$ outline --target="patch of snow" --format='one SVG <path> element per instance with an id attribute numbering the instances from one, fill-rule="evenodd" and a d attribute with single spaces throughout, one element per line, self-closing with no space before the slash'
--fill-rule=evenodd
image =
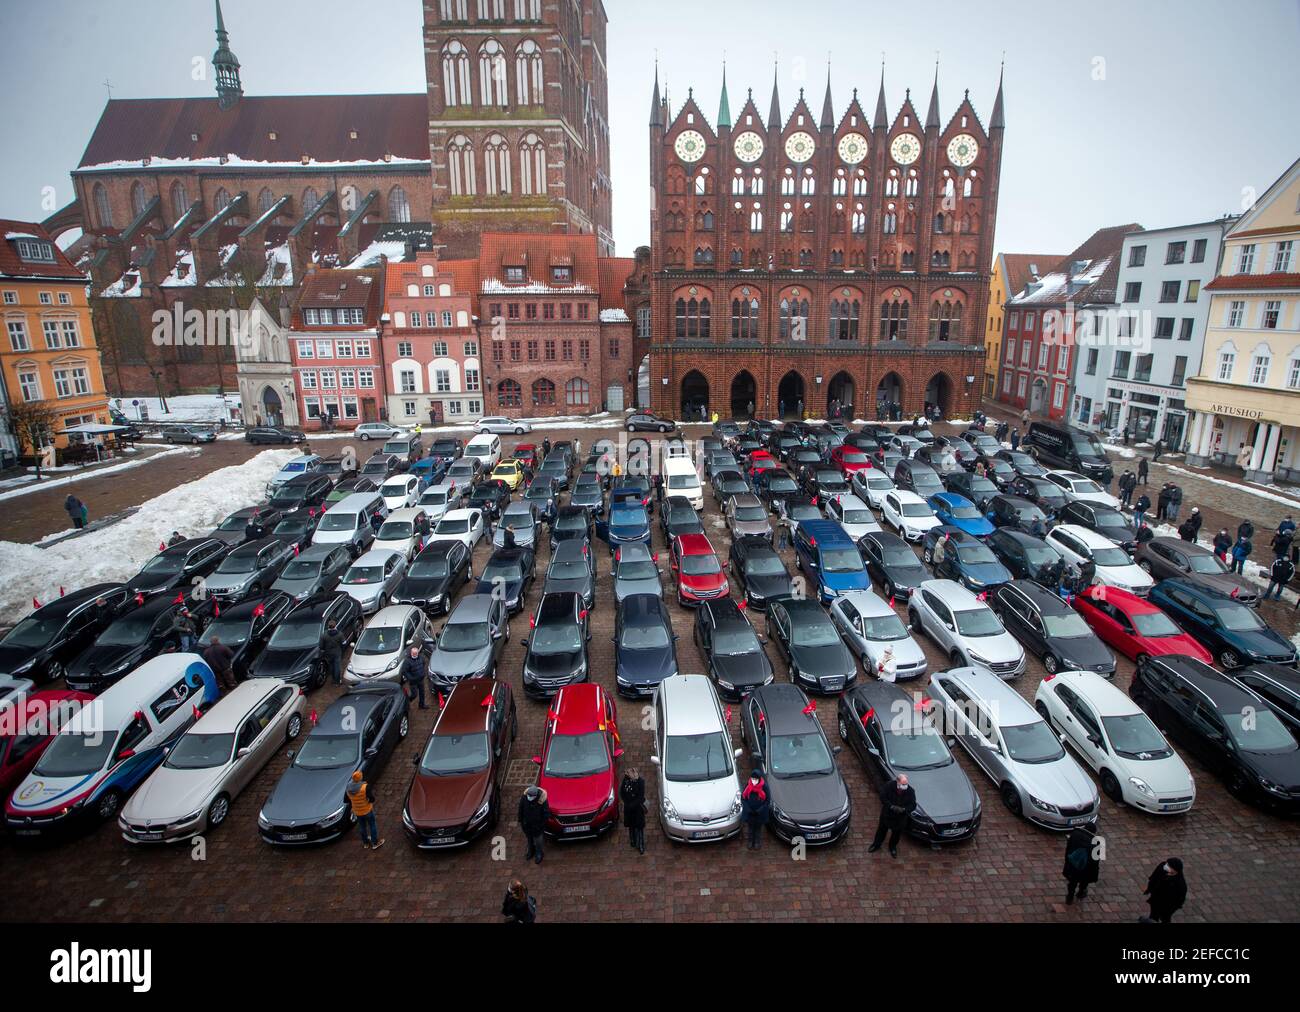
<path id="1" fill-rule="evenodd" d="M 162 287 L 173 287 L 194 286 L 196 282 L 193 254 L 190 250 L 181 254 L 171 272 L 161 283 Z M 183 275 L 181 270 L 182 266 L 186 268 Z"/>
<path id="2" fill-rule="evenodd" d="M 378 266 L 381 255 L 385 256 L 391 261 L 401 261 L 405 255 L 405 242 L 401 240 L 374 240 L 350 262 L 346 265 L 347 269 L 361 269 Z"/>
<path id="3" fill-rule="evenodd" d="M 172 158 L 150 157 L 148 167 L 152 169 L 187 169 L 200 166 L 212 166 L 235 167 L 245 166 L 261 168 L 275 167 L 301 169 L 303 164 L 300 159 L 289 161 L 262 161 L 244 158 L 229 152 L 224 158 L 217 156 L 194 158 Z M 364 169 L 380 164 L 395 165 L 428 166 L 430 160 L 394 156 L 381 160 L 324 161 L 311 160 L 308 164 L 314 167 L 337 169 L 353 168 Z M 77 167 L 77 172 L 116 171 L 143 167 L 144 160 L 115 160 Z"/>
<path id="4" fill-rule="evenodd" d="M 162 402 L 158 397 L 117 398 L 113 402 L 113 406 L 120 409 L 131 421 L 140 421 L 140 405 L 146 406 L 148 413 L 148 421 L 195 422 L 217 422 L 223 418 L 237 417 L 241 407 L 239 395 L 227 393 L 221 396 L 214 394 L 191 394 L 166 398 L 167 411 L 163 411 Z M 139 405 L 131 403 L 138 400 Z"/>
<path id="5" fill-rule="evenodd" d="M 1125 446 L 1117 444 L 1103 443 L 1104 449 L 1108 452 L 1123 459 L 1133 459 L 1136 455 L 1135 451 Z"/>
<path id="6" fill-rule="evenodd" d="M 30 233 L 20 232 L 8 232 L 4 235 L 6 240 L 28 239 L 40 239 L 40 237 Z"/>
<path id="7" fill-rule="evenodd" d="M 101 292 L 102 297 L 111 298 L 115 297 L 122 298 L 138 298 L 141 294 L 141 274 L 137 269 L 125 273 Z"/>
<path id="8" fill-rule="evenodd" d="M 507 284 L 496 278 L 490 278 L 483 281 L 481 294 L 520 294 L 541 295 L 564 294 L 594 294 L 595 290 L 585 285 L 576 285 L 565 287 L 555 287 L 536 282 L 525 284 Z"/>
<path id="9" fill-rule="evenodd" d="M 599 314 L 600 322 L 609 323 L 629 323 L 631 322 L 625 311 L 622 308 L 602 309 Z"/>

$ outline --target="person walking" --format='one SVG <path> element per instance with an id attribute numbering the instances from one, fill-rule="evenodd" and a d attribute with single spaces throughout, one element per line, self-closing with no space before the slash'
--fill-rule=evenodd
<path id="1" fill-rule="evenodd" d="M 68 514 L 75 529 L 83 529 L 86 525 L 89 511 L 83 502 L 70 493 L 65 499 L 63 507 Z"/>
<path id="2" fill-rule="evenodd" d="M 501 910 L 502 916 L 506 917 L 509 923 L 534 923 L 536 919 L 537 904 L 535 898 L 531 896 L 521 880 L 514 878 L 506 891 Z"/>
<path id="3" fill-rule="evenodd" d="M 400 673 L 401 681 L 405 688 L 406 695 L 409 701 L 414 701 L 418 697 L 418 703 L 419 709 L 426 709 L 425 686 L 427 675 L 427 666 L 418 644 L 412 644 L 408 655 L 403 661 Z"/>
<path id="4" fill-rule="evenodd" d="M 518 820 L 527 842 L 525 860 L 534 859 L 536 864 L 541 864 L 544 858 L 544 832 L 545 826 L 552 813 L 548 803 L 546 791 L 537 785 L 527 788 L 520 800 L 518 808 Z"/>
<path id="5" fill-rule="evenodd" d="M 1022 425 L 1027 426 L 1029 423 L 1031 416 L 1030 412 L 1026 407 L 1021 414 L 1021 421 Z"/>
<path id="6" fill-rule="evenodd" d="M 363 849 L 377 850 L 385 844 L 385 839 L 378 836 L 373 793 L 361 770 L 355 770 L 346 790 L 347 799 L 356 818 L 362 838 Z"/>
<path id="7" fill-rule="evenodd" d="M 1011 448 L 1013 452 L 1018 450 L 1021 440 L 1020 428 L 1017 428 L 1011 432 L 1010 439 Z"/>
<path id="8" fill-rule="evenodd" d="M 1151 507 L 1151 501 L 1149 496 L 1144 492 L 1139 497 L 1136 502 L 1134 509 L 1134 524 L 1136 528 L 1141 528 L 1145 522 L 1145 516 L 1147 512 Z"/>
<path id="9" fill-rule="evenodd" d="M 1096 822 L 1089 825 L 1076 827 L 1068 833 L 1065 845 L 1065 856 L 1062 873 L 1067 882 L 1066 904 L 1072 904 L 1077 896 L 1081 900 L 1086 897 L 1089 887 L 1097 882 L 1099 877 L 1100 862 L 1097 856 L 1099 852 L 1099 841 L 1096 835 Z"/>
<path id="10" fill-rule="evenodd" d="M 209 644 L 203 652 L 202 657 L 214 673 L 222 687 L 227 690 L 235 689 L 237 683 L 233 670 L 233 653 L 229 647 L 222 643 L 218 634 L 213 633 Z"/>
<path id="11" fill-rule="evenodd" d="M 1252 540 L 1255 533 L 1255 528 L 1252 521 L 1248 519 L 1244 519 L 1237 529 L 1237 536 L 1246 538 Z"/>
<path id="12" fill-rule="evenodd" d="M 1283 589 L 1295 575 L 1296 569 L 1295 565 L 1288 556 L 1282 555 L 1275 559 L 1270 570 L 1270 582 L 1262 599 L 1266 601 L 1272 598 L 1281 601 Z"/>
<path id="13" fill-rule="evenodd" d="M 1231 571 L 1244 576 L 1244 564 L 1253 551 L 1253 543 L 1246 536 L 1240 536 L 1234 545 L 1231 554 L 1232 558 Z"/>
<path id="14" fill-rule="evenodd" d="M 549 437 L 544 437 L 542 446 L 543 452 L 543 461 L 551 453 L 551 442 Z"/>
<path id="15" fill-rule="evenodd" d="M 643 855 L 645 851 L 645 825 L 646 817 L 645 782 L 636 769 L 632 768 L 626 771 L 621 782 L 619 795 L 623 806 L 623 822 L 629 833 L 629 844 Z"/>
<path id="16" fill-rule="evenodd" d="M 742 792 L 741 803 L 741 820 L 747 828 L 747 849 L 756 850 L 761 848 L 763 830 L 770 817 L 771 806 L 766 783 L 761 769 L 757 767 L 751 771 L 750 778 Z"/>
<path id="17" fill-rule="evenodd" d="M 889 839 L 889 850 L 891 857 L 898 858 L 897 847 L 901 835 L 906 827 L 911 814 L 917 806 L 915 790 L 909 785 L 907 775 L 901 773 L 897 779 L 886 784 L 881 793 L 882 805 L 878 826 L 872 843 L 869 848 L 869 854 L 879 851 L 888 833 Z"/>
<path id="18" fill-rule="evenodd" d="M 1203 520 L 1198 507 L 1193 507 L 1190 515 L 1178 528 L 1178 533 L 1181 539 L 1189 543 L 1195 543 L 1197 539 Z"/>
<path id="19" fill-rule="evenodd" d="M 196 626 L 187 607 L 181 607 L 173 617 L 170 630 L 177 640 L 177 652 L 187 653 L 191 652 L 197 635 Z"/>
<path id="20" fill-rule="evenodd" d="M 1166 519 L 1171 524 L 1176 523 L 1180 514 L 1183 497 L 1183 491 L 1179 485 L 1175 484 L 1171 484 L 1169 494 Z"/>
<path id="21" fill-rule="evenodd" d="M 1183 863 L 1178 857 L 1170 857 L 1156 867 L 1149 879 L 1144 891 L 1151 913 L 1138 919 L 1143 923 L 1170 923 L 1175 913 L 1185 905 L 1187 893 L 1187 884 L 1184 876 Z"/>
<path id="22" fill-rule="evenodd" d="M 1153 462 L 1158 462 L 1159 458 L 1164 451 L 1164 445 L 1162 440 L 1158 439 L 1157 440 L 1154 445 L 1152 458 Z"/>
<path id="23" fill-rule="evenodd" d="M 1149 465 L 1146 457 L 1139 457 L 1137 476 L 1139 483 L 1144 486 L 1148 485 Z"/>
<path id="24" fill-rule="evenodd" d="M 1291 549 L 1294 539 L 1294 535 L 1291 531 L 1284 532 L 1280 527 L 1270 542 L 1270 546 L 1273 550 L 1275 557 L 1282 557 L 1288 555 Z"/>
<path id="25" fill-rule="evenodd" d="M 1126 469 L 1120 478 L 1118 486 L 1120 493 L 1120 498 L 1122 506 L 1127 508 L 1131 508 L 1132 496 L 1137 484 L 1137 477 L 1131 469 Z"/>
<path id="26" fill-rule="evenodd" d="M 327 623 L 327 628 L 322 635 L 321 646 L 322 658 L 334 684 L 338 685 L 342 683 L 342 669 L 343 635 L 337 624 L 337 619 L 330 619 Z"/>
<path id="27" fill-rule="evenodd" d="M 1297 529 L 1297 524 L 1289 513 L 1280 524 L 1277 529 L 1277 534 L 1290 534 L 1294 539 Z"/>
<path id="28" fill-rule="evenodd" d="M 1229 550 L 1231 549 L 1233 543 L 1225 527 L 1213 538 L 1213 549 L 1214 553 L 1221 561 L 1226 563 Z"/>

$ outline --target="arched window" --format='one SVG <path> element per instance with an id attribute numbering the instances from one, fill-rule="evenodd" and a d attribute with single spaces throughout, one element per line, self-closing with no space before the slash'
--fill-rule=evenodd
<path id="1" fill-rule="evenodd" d="M 263 187 L 259 194 L 257 204 L 257 208 L 259 216 L 264 214 L 271 209 L 275 202 L 275 197 L 270 189 Z"/>
<path id="2" fill-rule="evenodd" d="M 751 212 L 750 219 L 750 228 L 751 232 L 761 232 L 763 229 L 763 215 L 761 209 L 756 208 Z"/>
<path id="3" fill-rule="evenodd" d="M 678 298 L 676 302 L 676 338 L 681 339 L 709 339 L 711 335 L 711 303 L 707 297 L 701 300 L 694 297 L 688 299 Z"/>
<path id="4" fill-rule="evenodd" d="M 832 196 L 845 196 L 847 189 L 847 179 L 841 174 L 833 178 L 832 187 Z"/>
<path id="5" fill-rule="evenodd" d="M 733 298 L 732 306 L 731 339 L 735 341 L 759 341 L 759 301 L 755 298 L 741 298 Z"/>
<path id="6" fill-rule="evenodd" d="M 304 191 L 302 201 L 301 213 L 305 215 L 315 210 L 320 201 L 318 193 L 314 187 L 307 187 Z"/>
<path id="7" fill-rule="evenodd" d="M 440 0 L 440 8 L 441 16 L 444 21 L 453 20 L 460 20 L 462 21 L 467 19 L 467 0 Z"/>
<path id="8" fill-rule="evenodd" d="M 807 340 L 807 327 L 809 311 L 809 304 L 807 300 L 796 297 L 787 297 L 782 299 L 779 305 L 779 337 L 780 341 Z"/>
<path id="9" fill-rule="evenodd" d="M 511 154 L 509 145 L 501 134 L 494 134 L 489 137 L 484 146 L 484 154 L 486 193 L 492 195 L 511 193 Z"/>
<path id="10" fill-rule="evenodd" d="M 1272 354 L 1270 346 L 1266 343 L 1261 343 L 1254 350 L 1252 354 L 1249 381 L 1252 386 L 1263 386 L 1267 381 L 1271 366 Z"/>
<path id="11" fill-rule="evenodd" d="M 457 40 L 452 39 L 443 48 L 442 55 L 444 104 L 449 107 L 472 104 L 469 55 L 464 46 Z"/>
<path id="12" fill-rule="evenodd" d="M 733 177 L 731 191 L 733 195 L 743 195 L 745 189 L 744 178 L 738 175 Z"/>
<path id="13" fill-rule="evenodd" d="M 223 187 L 217 190 L 214 196 L 213 202 L 216 213 L 224 210 L 230 203 L 231 199 L 227 190 Z"/>
<path id="14" fill-rule="evenodd" d="M 793 223 L 793 212 L 789 210 L 783 210 L 780 215 L 779 227 L 781 232 L 786 233 L 794 232 Z"/>
<path id="15" fill-rule="evenodd" d="M 973 182 L 969 177 L 964 181 L 963 188 L 963 197 L 971 197 L 973 192 Z"/>
<path id="16" fill-rule="evenodd" d="M 866 176 L 860 170 L 854 180 L 853 189 L 854 196 L 865 196 L 868 191 L 868 181 Z"/>
<path id="17" fill-rule="evenodd" d="M 529 133 L 520 144 L 520 164 L 521 194 L 547 194 L 547 157 L 545 143 L 535 134 Z"/>
<path id="18" fill-rule="evenodd" d="M 883 224 L 883 235 L 896 234 L 897 230 L 897 214 L 891 210 L 884 215 Z"/>
<path id="19" fill-rule="evenodd" d="M 694 254 L 694 264 L 698 266 L 706 266 L 714 263 L 714 253 L 711 247 L 706 246 L 696 247 Z"/>
<path id="20" fill-rule="evenodd" d="M 545 102 L 542 53 L 534 40 L 526 39 L 516 48 L 516 102 L 520 105 L 542 106 Z"/>
<path id="21" fill-rule="evenodd" d="M 907 196 L 916 196 L 919 191 L 919 185 L 917 176 L 915 170 L 911 170 L 906 183 L 905 190 Z"/>
<path id="22" fill-rule="evenodd" d="M 906 299 L 882 302 L 879 340 L 905 340 L 907 336 L 907 330 L 910 311 L 910 302 Z"/>
<path id="23" fill-rule="evenodd" d="M 543 378 L 534 381 L 531 387 L 532 402 L 533 406 L 537 407 L 555 405 L 555 385 L 551 380 Z"/>
<path id="24" fill-rule="evenodd" d="M 859 336 L 860 309 L 861 305 L 860 300 L 846 298 L 842 300 L 832 300 L 830 310 L 829 338 L 833 340 L 846 341 L 856 341 Z"/>
<path id="25" fill-rule="evenodd" d="M 576 407 L 584 407 L 590 405 L 590 385 L 585 379 L 575 377 L 567 381 L 565 385 L 565 398 L 567 406 Z"/>
<path id="26" fill-rule="evenodd" d="M 144 211 L 146 204 L 146 195 L 144 187 L 140 182 L 136 181 L 132 185 L 130 190 L 133 215 L 137 216 Z"/>
<path id="27" fill-rule="evenodd" d="M 801 195 L 808 196 L 815 195 L 816 188 L 815 177 L 811 175 L 804 175 L 801 180 L 800 190 Z"/>
<path id="28" fill-rule="evenodd" d="M 886 180 L 885 196 L 899 196 L 899 179 L 896 169 L 891 169 Z"/>
<path id="29" fill-rule="evenodd" d="M 505 54 L 500 44 L 494 39 L 489 39 L 480 47 L 479 56 L 480 79 L 479 84 L 481 104 L 487 105 L 508 106 Z"/>
<path id="30" fill-rule="evenodd" d="M 1235 346 L 1230 340 L 1220 347 L 1218 357 L 1217 380 L 1222 381 L 1231 381 L 1235 366 L 1236 350 Z"/>
<path id="31" fill-rule="evenodd" d="M 451 192 L 453 196 L 468 196 L 476 194 L 476 177 L 474 148 L 469 139 L 462 134 L 452 138 L 448 148 L 448 156 Z"/>
<path id="32" fill-rule="evenodd" d="M 516 381 L 511 379 L 505 379 L 498 382 L 497 389 L 498 406 L 502 408 L 518 407 L 522 406 L 522 392 L 520 384 Z"/>
<path id="33" fill-rule="evenodd" d="M 175 181 L 170 188 L 170 195 L 171 207 L 174 219 L 178 220 L 188 209 L 189 204 L 185 186 L 181 181 Z"/>
<path id="34" fill-rule="evenodd" d="M 864 234 L 866 230 L 866 216 L 864 211 L 855 211 L 852 216 L 851 222 L 852 232 L 855 234 Z"/>
<path id="35" fill-rule="evenodd" d="M 793 175 L 787 174 L 781 179 L 780 190 L 781 195 L 786 196 L 792 196 L 795 191 L 795 185 Z"/>
<path id="36" fill-rule="evenodd" d="M 760 175 L 755 174 L 751 179 L 750 184 L 750 193 L 755 196 L 762 195 L 764 191 L 764 185 L 763 180 Z"/>
<path id="37" fill-rule="evenodd" d="M 929 340 L 934 341 L 959 340 L 961 336 L 962 302 L 943 301 L 935 300 L 932 304 L 929 325 Z"/>
<path id="38" fill-rule="evenodd" d="M 410 222 L 411 216 L 409 201 L 405 190 L 399 185 L 394 185 L 390 191 L 388 197 L 388 214 L 390 222 Z"/>

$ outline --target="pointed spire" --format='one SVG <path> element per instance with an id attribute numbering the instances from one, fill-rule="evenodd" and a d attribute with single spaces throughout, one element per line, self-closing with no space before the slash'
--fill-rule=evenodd
<path id="1" fill-rule="evenodd" d="M 823 106 L 820 123 L 820 127 L 823 131 L 828 130 L 833 130 L 835 124 L 831 88 L 830 72 L 829 61 L 828 66 L 827 81 Z"/>
<path id="2" fill-rule="evenodd" d="M 927 130 L 933 128 L 938 129 L 940 125 L 939 110 L 939 102 L 937 86 L 938 78 L 938 63 L 936 60 L 935 77 L 925 126 Z"/>
<path id="3" fill-rule="evenodd" d="M 228 109 L 234 106 L 242 96 L 239 61 L 229 46 L 229 37 L 225 27 L 220 0 L 215 0 L 217 48 L 212 59 L 216 81 L 216 90 L 221 110 Z"/>
<path id="4" fill-rule="evenodd" d="M 881 80 L 874 120 L 874 128 L 888 129 L 888 119 L 886 103 L 884 83 L 884 63 L 882 59 Z"/>
<path id="5" fill-rule="evenodd" d="M 990 130 L 1001 130 L 1005 128 L 1004 117 L 1003 90 L 1004 66 L 1004 62 L 1000 70 L 999 85 L 990 121 Z"/>
<path id="6" fill-rule="evenodd" d="M 769 115 L 767 124 L 769 129 L 780 130 L 782 123 L 780 109 L 778 85 L 778 70 L 774 66 L 774 81 Z"/>
<path id="7" fill-rule="evenodd" d="M 659 79 L 657 62 L 656 60 L 654 86 L 652 97 L 652 105 L 650 117 L 650 126 L 659 126 L 663 125 Z"/>
<path id="8" fill-rule="evenodd" d="M 732 124 L 726 80 L 726 69 L 724 60 L 723 69 L 721 96 L 717 121 L 718 129 L 730 128 Z"/>

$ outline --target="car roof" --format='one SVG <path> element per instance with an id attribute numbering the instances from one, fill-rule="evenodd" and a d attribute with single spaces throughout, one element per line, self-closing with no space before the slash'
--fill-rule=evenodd
<path id="1" fill-rule="evenodd" d="M 550 563 L 558 561 L 569 562 L 578 561 L 585 559 L 589 550 L 585 541 L 581 539 L 571 538 L 558 543 L 551 555 Z"/>
<path id="2" fill-rule="evenodd" d="M 933 594 L 954 610 L 968 611 L 988 607 L 984 603 L 979 601 L 973 593 L 965 587 L 953 580 L 939 579 L 925 580 L 919 585 L 918 590 L 927 591 Z"/>
<path id="3" fill-rule="evenodd" d="M 760 499 L 752 493 L 742 493 L 732 497 L 731 504 L 736 507 L 762 507 L 762 503 Z"/>
<path id="4" fill-rule="evenodd" d="M 684 555 L 697 555 L 714 554 L 714 550 L 707 536 L 701 533 L 686 533 L 675 536 L 680 553 Z"/>
<path id="5" fill-rule="evenodd" d="M 829 543 L 841 542 L 852 545 L 852 541 L 838 521 L 823 519 L 810 519 L 800 521 L 798 525 L 799 529 L 806 531 L 813 540 Z"/>
<path id="6" fill-rule="evenodd" d="M 383 699 L 385 693 L 373 691 L 371 685 L 351 689 L 335 700 L 318 718 L 316 725 L 312 730 L 311 734 L 360 734 L 366 720 Z M 400 691 L 396 684 L 391 687 Z"/>
<path id="7" fill-rule="evenodd" d="M 642 541 L 636 541 L 619 545 L 616 551 L 616 561 L 620 563 L 624 561 L 645 561 L 651 559 L 654 554 L 653 549 Z"/>
<path id="8" fill-rule="evenodd" d="M 353 563 L 354 566 L 368 565 L 378 565 L 386 563 L 390 558 L 401 557 L 401 553 L 390 549 L 372 549 L 359 556 Z"/>
<path id="9" fill-rule="evenodd" d="M 432 733 L 434 735 L 462 735 L 486 730 L 491 716 L 491 707 L 485 704 L 488 699 L 493 698 L 498 691 L 508 691 L 508 688 L 498 688 L 505 685 L 489 678 L 467 678 L 457 683 L 446 698 Z"/>
<path id="10" fill-rule="evenodd" d="M 1141 710 L 1132 699 L 1106 678 L 1094 672 L 1078 670 L 1061 671 L 1054 676 L 1049 675 L 1044 678 L 1043 685 L 1058 679 L 1092 703 L 1099 717 L 1123 716 L 1137 713 Z"/>
<path id="11" fill-rule="evenodd" d="M 1009 527 L 997 528 L 994 534 L 1001 539 L 1010 539 L 1027 548 L 1040 546 L 1046 544 L 1042 539 Z"/>
<path id="12" fill-rule="evenodd" d="M 381 484 L 381 488 L 397 485 L 405 486 L 409 484 L 411 480 L 419 480 L 413 475 L 408 472 L 391 475 Z"/>
<path id="13" fill-rule="evenodd" d="M 1059 524 L 1053 527 L 1049 534 L 1060 531 L 1071 535 L 1082 541 L 1087 548 L 1104 548 L 1115 547 L 1114 542 L 1089 528 L 1074 524 Z"/>
<path id="14" fill-rule="evenodd" d="M 111 732 L 116 730 L 122 720 L 146 706 L 162 691 L 171 688 L 184 676 L 195 675 L 211 670 L 193 653 L 166 653 L 144 662 L 98 695 L 95 701 L 97 725 Z"/>
<path id="15" fill-rule="evenodd" d="M 1203 695 L 1214 705 L 1228 712 L 1241 712 L 1247 707 L 1255 707 L 1259 705 L 1258 695 L 1231 676 L 1222 673 L 1201 661 L 1186 655 L 1161 655 L 1147 658 L 1148 663 L 1159 663 L 1172 670 Z"/>
<path id="16" fill-rule="evenodd" d="M 866 509 L 870 507 L 859 497 L 850 493 L 845 493 L 836 497 L 836 500 L 842 509 L 846 510 L 851 509 Z"/>
<path id="17" fill-rule="evenodd" d="M 413 520 L 427 511 L 420 507 L 403 507 L 396 510 L 391 511 L 386 519 L 402 521 L 405 520 Z"/>
<path id="18" fill-rule="evenodd" d="M 378 490 L 363 492 L 355 492 L 349 494 L 329 508 L 328 513 L 343 513 L 354 512 L 367 508 L 376 498 Z"/>
<path id="19" fill-rule="evenodd" d="M 889 493 L 887 493 L 895 496 L 900 505 L 905 504 L 926 504 L 926 500 L 921 496 L 913 491 L 897 488 Z"/>
<path id="20" fill-rule="evenodd" d="M 442 520 L 453 520 L 469 519 L 471 514 L 480 512 L 478 509 L 458 508 L 444 512 Z"/>
<path id="21" fill-rule="evenodd" d="M 120 583 L 101 583 L 73 591 L 53 599 L 33 611 L 32 615 L 39 614 L 43 617 L 56 618 L 64 618 L 88 604 L 92 604 L 101 595 L 123 590 L 124 585 Z"/>
<path id="22" fill-rule="evenodd" d="M 289 684 L 278 679 L 270 678 L 248 678 L 227 692 L 208 710 L 198 720 L 187 733 L 223 734 L 236 732 L 255 706 L 272 693 Z M 296 686 L 293 691 L 297 694 Z"/>
<path id="23" fill-rule="evenodd" d="M 952 678 L 965 688 L 974 701 L 991 703 L 989 715 L 999 727 L 1014 726 L 1043 720 L 1033 707 L 1015 688 L 990 671 L 968 667 L 961 667 L 946 672 L 946 676 Z M 940 673 L 936 678 L 944 678 L 945 674 Z"/>
<path id="24" fill-rule="evenodd" d="M 550 708 L 555 717 L 547 716 L 553 723 L 553 730 L 563 729 L 567 733 L 588 733 L 602 730 L 605 725 L 604 703 L 606 697 L 603 689 L 597 683 L 588 682 L 568 685 L 560 689 Z"/>
<path id="25" fill-rule="evenodd" d="M 897 614 L 886 602 L 873 592 L 868 590 L 858 590 L 839 595 L 839 599 L 853 606 L 858 612 L 866 617 L 882 617 L 889 614 Z"/>
<path id="26" fill-rule="evenodd" d="M 315 561 L 324 559 L 330 555 L 344 548 L 343 544 L 333 543 L 312 544 L 299 551 L 296 557 L 299 561 Z"/>
<path id="27" fill-rule="evenodd" d="M 973 506 L 973 503 L 966 497 L 960 494 L 949 491 L 935 493 L 931 498 L 940 500 L 950 506 Z"/>
<path id="28" fill-rule="evenodd" d="M 697 674 L 677 674 L 664 679 L 658 687 L 657 694 L 664 712 L 665 730 L 674 735 L 695 735 L 725 731 L 718 710 L 717 696 L 711 682 L 706 676 Z"/>
<path id="29" fill-rule="evenodd" d="M 453 608 L 446 623 L 468 623 L 485 621 L 489 615 L 494 602 L 492 595 L 488 593 L 474 593 L 462 597 Z"/>
<path id="30" fill-rule="evenodd" d="M 750 624 L 744 613 L 740 608 L 735 599 L 728 597 L 714 599 L 701 602 L 702 607 L 707 608 L 716 625 L 720 627 L 731 627 Z"/>
<path id="31" fill-rule="evenodd" d="M 1047 471 L 1047 475 L 1055 475 L 1071 482 L 1092 479 L 1086 479 L 1086 476 L 1073 471 L 1061 469 Z"/>
<path id="32" fill-rule="evenodd" d="M 280 492 L 286 489 L 299 487 L 323 480 L 328 480 L 323 474 L 311 472 L 306 472 L 302 473 L 297 473 L 281 485 Z"/>
<path id="33" fill-rule="evenodd" d="M 269 536 L 249 541 L 235 547 L 230 553 L 230 557 L 241 557 L 256 556 L 269 546 L 282 544 L 279 539 Z"/>
<path id="34" fill-rule="evenodd" d="M 531 549 L 519 547 L 500 547 L 493 550 L 488 559 L 488 565 L 494 562 L 511 561 L 518 561 L 524 559 L 533 554 Z"/>
<path id="35" fill-rule="evenodd" d="M 669 620 L 659 596 L 651 594 L 635 594 L 625 597 L 618 605 L 618 611 L 624 625 L 645 625 L 661 623 L 669 625 Z"/>
<path id="36" fill-rule="evenodd" d="M 776 735 L 787 735 L 803 733 L 821 734 L 821 726 L 815 714 L 802 712 L 809 702 L 807 696 L 799 686 L 789 682 L 774 682 L 754 689 L 754 693 L 770 733 Z"/>
<path id="37" fill-rule="evenodd" d="M 1066 603 L 1059 594 L 1050 590 L 1033 580 L 1025 579 L 1018 579 L 1003 585 L 1014 588 L 1026 597 L 1030 598 L 1040 611 L 1045 611 L 1055 615 L 1065 614 L 1072 610 Z"/>
<path id="38" fill-rule="evenodd" d="M 810 599 L 784 598 L 774 603 L 783 608 L 794 622 L 805 621 L 815 618 L 822 621 L 828 621 L 825 611 L 818 602 Z"/>

